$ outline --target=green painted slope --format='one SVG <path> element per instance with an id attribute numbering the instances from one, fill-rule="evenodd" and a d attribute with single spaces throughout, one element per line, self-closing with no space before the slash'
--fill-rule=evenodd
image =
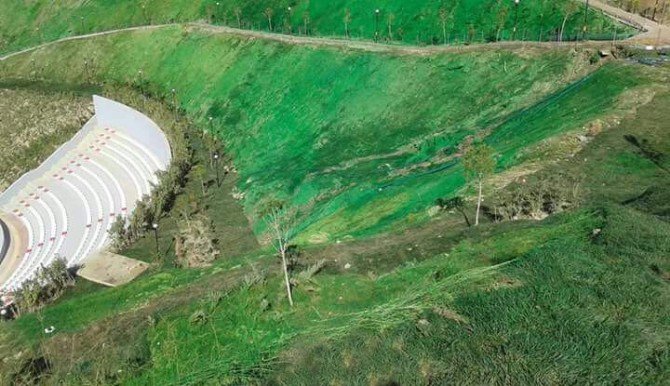
<path id="1" fill-rule="evenodd" d="M 380 1 L 364 0 L 277 0 L 255 1 L 231 0 L 226 1 L 204 0 L 143 0 L 47 1 L 4 0 L 0 17 L 0 52 L 8 52 L 35 45 L 41 41 L 50 41 L 61 37 L 140 25 L 203 20 L 242 28 L 268 30 L 270 26 L 264 12 L 270 8 L 272 27 L 275 32 L 298 33 L 325 36 L 345 36 L 345 9 L 350 12 L 349 34 L 352 38 L 373 39 L 376 31 L 380 40 L 424 44 L 444 43 L 445 38 L 439 11 L 446 10 L 446 37 L 451 43 L 469 41 L 494 41 L 500 39 L 555 40 L 562 25 L 566 10 L 572 8 L 565 25 L 565 39 L 572 39 L 580 36 L 585 20 L 583 7 L 571 5 L 573 0 L 522 1 L 516 13 L 512 0 L 417 0 L 413 1 L 391 0 Z M 631 34 L 630 30 L 614 23 L 597 12 L 591 12 L 588 20 L 590 38 L 610 39 L 615 29 L 620 34 Z M 515 37 L 512 31 L 518 18 L 518 32 Z M 381 10 L 375 17 L 375 9 Z"/>
<path id="2" fill-rule="evenodd" d="M 174 87 L 181 106 L 206 129 L 208 116 L 213 118 L 211 129 L 222 136 L 240 174 L 239 188 L 246 194 L 244 204 L 248 216 L 257 221 L 269 207 L 281 203 L 299 210 L 301 239 L 330 240 L 347 235 L 360 236 L 428 219 L 427 210 L 437 198 L 456 193 L 465 183 L 457 161 L 458 145 L 468 136 L 491 133 L 491 141 L 504 155 L 501 168 L 515 164 L 517 151 L 553 135 L 576 128 L 606 111 L 621 92 L 642 82 L 626 65 L 612 64 L 569 86 L 568 81 L 587 67 L 587 59 L 567 51 L 517 54 L 499 51 L 421 57 L 384 55 L 292 46 L 189 31 L 177 27 L 153 32 L 139 32 L 106 37 L 84 42 L 69 42 L 3 63 L 8 76 L 30 75 L 75 82 L 95 78 L 125 83 L 151 83 L 154 93 L 173 99 L 169 92 Z M 256 222 L 256 231 L 262 231 L 262 225 Z M 588 100 L 588 108 L 580 108 Z"/>

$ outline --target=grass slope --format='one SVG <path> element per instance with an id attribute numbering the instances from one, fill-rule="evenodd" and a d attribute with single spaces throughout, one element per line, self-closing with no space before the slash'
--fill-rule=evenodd
<path id="1" fill-rule="evenodd" d="M 268 208 L 280 203 L 299 211 L 298 229 L 302 241 L 326 241 L 348 236 L 363 236 L 429 219 L 427 211 L 436 198 L 456 193 L 465 184 L 456 156 L 461 142 L 469 136 L 488 136 L 502 154 L 501 168 L 515 164 L 517 151 L 563 131 L 574 129 L 607 112 L 622 92 L 648 82 L 643 74 L 620 62 L 602 67 L 588 65 L 588 54 L 563 50 L 514 53 L 494 50 L 423 57 L 384 55 L 361 52 L 293 46 L 206 33 L 177 27 L 153 32 L 137 32 L 99 38 L 86 42 L 68 42 L 4 62 L 2 66 L 6 77 L 26 76 L 52 78 L 70 82 L 100 79 L 128 84 L 149 83 L 154 93 L 176 101 L 197 123 L 220 134 L 239 172 L 238 188 L 245 194 L 244 207 L 258 234 L 264 230 L 258 220 Z"/>
<path id="2" fill-rule="evenodd" d="M 590 143 L 583 151 L 550 167 L 545 173 L 564 172 L 584 177 L 591 207 L 538 222 L 491 223 L 472 230 L 453 230 L 455 222 L 422 222 L 421 227 L 357 241 L 358 255 L 348 257 L 354 269 L 343 269 L 339 254 L 324 252 L 330 268 L 308 280 L 297 276 L 296 307 L 288 310 L 275 258 L 258 251 L 223 260 L 207 270 L 156 270 L 125 287 L 74 292 L 43 311 L 4 325 L 0 333 L 1 383 L 8 383 L 29 357 L 43 355 L 52 362 L 52 375 L 43 382 L 58 384 L 177 384 L 320 383 L 347 384 L 430 383 L 658 383 L 668 378 L 668 239 L 667 207 L 669 94 L 661 87 L 651 103 Z M 517 165 L 534 145 L 617 110 L 621 98 L 653 81 L 667 81 L 667 73 L 620 62 L 588 67 L 588 58 L 565 50 L 549 53 L 492 51 L 424 57 L 395 56 L 282 45 L 207 34 L 176 28 L 156 33 L 136 33 L 60 45 L 0 64 L 3 77 L 49 78 L 66 82 L 99 81 L 128 84 L 149 83 L 154 92 L 170 101 L 174 95 L 181 108 L 203 128 L 219 132 L 236 164 L 247 213 L 252 219 L 275 199 L 302 209 L 301 226 L 303 241 L 315 236 L 368 235 L 427 219 L 425 211 L 435 197 L 452 193 L 462 187 L 462 175 L 455 157 L 458 144 L 469 135 L 482 136 L 500 151 L 500 169 Z M 384 239 L 407 241 L 396 245 L 398 262 L 366 270 L 370 260 L 382 260 Z M 216 212 L 228 210 L 232 203 L 219 197 L 231 193 L 225 188 L 206 200 Z M 133 248 L 136 255 L 153 253 L 150 236 Z M 430 257 L 420 254 L 427 233 L 433 235 Z M 169 250 L 171 219 L 160 244 Z M 42 328 L 54 324 L 58 332 L 43 336 Z M 187 189 L 198 191 L 196 180 Z"/>
<path id="3" fill-rule="evenodd" d="M 619 207 L 611 207 L 578 232 L 566 231 L 559 237 L 539 243 L 508 265 L 499 268 L 489 279 L 464 281 L 451 290 L 437 292 L 433 297 L 423 297 L 413 305 L 406 320 L 396 324 L 390 323 L 394 309 L 378 316 L 381 322 L 353 328 L 350 333 L 335 339 L 324 338 L 317 342 L 306 339 L 279 360 L 285 364 L 280 371 L 269 376 L 272 384 L 441 384 L 445 383 L 470 384 L 522 384 L 611 383 L 659 384 L 670 375 L 668 363 L 668 329 L 670 285 L 654 269 L 667 273 L 670 265 L 666 257 L 670 246 L 664 234 L 670 231 L 670 225 L 652 217 Z M 603 234 L 595 240 L 588 240 L 589 225 L 603 229 Z M 514 246 L 515 239 L 506 234 L 506 240 Z M 453 254 L 442 261 L 458 259 L 458 254 Z M 484 248 L 483 252 L 488 255 L 494 252 Z M 436 286 L 429 281 L 424 287 Z"/>
<path id="4" fill-rule="evenodd" d="M 155 0 L 132 1 L 128 0 L 64 1 L 66 2 L 8 0 L 3 3 L 3 11 L 0 15 L 0 52 L 8 52 L 68 36 L 140 25 L 203 20 L 242 28 L 268 30 L 269 26 L 265 11 L 271 8 L 273 31 L 287 33 L 305 33 L 305 27 L 310 35 L 333 36 L 345 36 L 345 9 L 350 11 L 349 34 L 352 38 L 373 39 L 377 30 L 380 39 L 406 42 L 412 44 L 436 44 L 444 42 L 440 9 L 447 10 L 447 40 L 451 43 L 470 41 L 494 41 L 498 39 L 555 40 L 573 0 L 552 0 L 521 2 L 517 14 L 511 1 L 489 0 L 423 0 L 410 2 L 395 0 L 381 2 L 368 0 L 339 0 L 335 1 L 277 0 L 256 1 L 174 0 L 168 2 Z M 589 26 L 589 37 L 611 39 L 614 30 L 621 36 L 630 34 L 631 30 L 616 24 L 599 13 L 591 11 L 586 21 Z M 584 20 L 584 8 L 577 6 L 572 9 L 565 25 L 565 40 L 580 36 Z M 515 19 L 518 19 L 518 35 L 513 34 Z M 379 16 L 375 17 L 375 9 L 380 9 Z"/>

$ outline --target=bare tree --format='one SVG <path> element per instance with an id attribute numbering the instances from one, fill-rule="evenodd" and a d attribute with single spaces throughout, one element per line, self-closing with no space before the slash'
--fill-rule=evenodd
<path id="1" fill-rule="evenodd" d="M 467 150 L 462 160 L 466 175 L 470 180 L 476 183 L 478 189 L 477 208 L 475 220 L 475 226 L 479 226 L 479 220 L 482 197 L 483 182 L 487 175 L 493 172 L 495 167 L 494 151 L 490 146 L 483 144 L 479 144 L 473 146 Z"/>
<path id="2" fill-rule="evenodd" d="M 305 10 L 303 14 L 304 32 L 305 35 L 309 35 L 309 26 L 311 19 L 310 15 L 309 10 Z"/>
<path id="3" fill-rule="evenodd" d="M 396 17 L 394 13 L 389 13 L 387 17 L 387 22 L 388 36 L 389 40 L 393 41 L 393 25 L 395 21 Z"/>
<path id="4" fill-rule="evenodd" d="M 345 37 L 348 38 L 350 37 L 349 24 L 350 26 L 351 20 L 351 13 L 350 9 L 347 8 L 345 11 L 345 14 L 343 19 L 345 31 Z"/>
<path id="5" fill-rule="evenodd" d="M 564 32 L 566 23 L 573 14 L 577 12 L 578 8 L 578 4 L 575 2 L 568 2 L 565 7 L 565 13 L 563 21 L 561 27 L 559 35 L 559 41 L 563 41 Z"/>
<path id="6" fill-rule="evenodd" d="M 241 19 L 241 17 L 242 11 L 240 7 L 236 7 L 233 12 L 234 12 L 235 15 L 237 20 L 238 28 L 242 28 Z"/>
<path id="7" fill-rule="evenodd" d="M 443 38 L 443 44 L 447 44 L 448 43 L 447 38 L 447 24 L 450 17 L 450 13 L 449 12 L 445 7 L 441 7 L 439 11 L 439 18 L 441 23 Z"/>
<path id="8" fill-rule="evenodd" d="M 501 33 L 507 22 L 508 14 L 509 10 L 507 6 L 502 6 L 498 11 L 497 17 L 498 27 L 496 33 L 496 41 L 500 41 L 500 39 Z"/>
<path id="9" fill-rule="evenodd" d="M 274 12 L 272 9 L 272 8 L 267 7 L 263 12 L 268 21 L 268 25 L 269 31 L 273 31 L 272 20 L 272 19 Z"/>
<path id="10" fill-rule="evenodd" d="M 285 283 L 288 300 L 291 307 L 293 306 L 292 290 L 289 275 L 288 258 L 287 253 L 291 240 L 294 235 L 292 216 L 285 209 L 279 208 L 274 208 L 266 217 L 266 221 L 270 235 L 272 239 L 272 245 L 281 257 L 282 267 Z"/>

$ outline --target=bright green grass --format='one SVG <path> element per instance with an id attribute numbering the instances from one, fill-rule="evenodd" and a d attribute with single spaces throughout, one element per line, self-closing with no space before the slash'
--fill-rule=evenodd
<path id="1" fill-rule="evenodd" d="M 2 63 L 7 77 L 27 75 L 77 83 L 83 76 L 123 83 L 149 81 L 154 92 L 171 101 L 170 89 L 176 88 L 176 98 L 184 110 L 203 127 L 215 130 L 223 139 L 239 172 L 239 188 L 245 193 L 244 208 L 258 234 L 264 225 L 257 221 L 268 208 L 279 203 L 298 210 L 301 242 L 316 237 L 333 240 L 347 235 L 363 236 L 400 226 L 410 225 L 427 220 L 427 210 L 437 198 L 454 194 L 464 186 L 462 171 L 453 156 L 464 137 L 490 130 L 490 140 L 502 155 L 501 167 L 514 165 L 517 151 L 544 139 L 579 126 L 607 112 L 621 92 L 647 82 L 631 65 L 612 63 L 569 85 L 575 71 L 586 72 L 586 59 L 567 50 L 543 51 L 541 55 L 490 50 L 480 52 L 414 57 L 293 46 L 189 31 L 176 27 L 152 32 L 137 32 L 61 44 Z"/>
<path id="2" fill-rule="evenodd" d="M 268 30 L 269 26 L 264 12 L 269 6 L 273 11 L 272 22 L 274 32 L 305 34 L 305 16 L 310 17 L 306 27 L 310 35 L 345 36 L 344 17 L 347 8 L 352 15 L 348 33 L 352 38 L 373 39 L 377 30 L 379 39 L 405 42 L 412 44 L 441 44 L 445 41 L 439 16 L 441 7 L 448 10 L 447 39 L 450 43 L 504 40 L 556 40 L 568 5 L 572 0 L 521 1 L 518 11 L 518 31 L 515 37 L 512 31 L 517 15 L 512 1 L 488 0 L 420 0 L 412 1 L 390 0 L 382 1 L 362 0 L 312 0 L 220 1 L 218 7 L 215 0 L 173 0 L 168 2 L 155 0 L 100 0 L 84 2 L 66 1 L 55 2 L 44 0 L 29 2 L 18 0 L 5 0 L 0 18 L 0 52 L 7 52 L 68 36 L 140 25 L 201 20 L 243 28 Z M 631 30 L 613 22 L 599 13 L 591 11 L 587 20 L 590 38 L 611 39 L 615 30 L 621 36 L 630 34 Z M 581 30 L 584 23 L 584 7 L 580 5 L 567 21 L 564 39 L 573 39 L 581 36 Z M 239 26 L 235 11 L 239 7 L 241 17 Z M 380 9 L 379 17 L 375 17 L 375 9 Z"/>
<path id="3" fill-rule="evenodd" d="M 667 257 L 670 245 L 666 236 L 670 226 L 652 217 L 618 207 L 610 207 L 591 224 L 603 229 L 603 235 L 593 242 L 588 239 L 588 222 L 581 231 L 569 229 L 559 237 L 539 244 L 510 264 L 499 268 L 489 280 L 463 282 L 454 291 L 440 292 L 441 298 L 423 298 L 403 323 L 361 326 L 336 339 L 323 338 L 319 341 L 304 339 L 281 358 L 280 370 L 269 375 L 268 380 L 274 384 L 368 384 L 374 380 L 381 383 L 419 384 L 566 384 L 579 383 L 610 384 L 614 383 L 657 384 L 670 376 L 668 353 L 670 311 L 667 306 L 670 287 L 652 268 L 656 267 L 667 274 L 670 267 Z M 463 323 L 442 316 L 436 307 L 447 308 L 463 318 Z"/>
<path id="4" fill-rule="evenodd" d="M 300 286 L 296 290 L 296 302 L 301 305 L 288 312 L 280 281 L 273 279 L 262 285 L 235 291 L 218 302 L 203 298 L 191 307 L 165 316 L 148 334 L 152 361 L 138 380 L 126 379 L 129 384 L 201 384 L 205 382 L 249 382 L 268 372 L 273 358 L 292 341 L 304 339 L 338 339 L 363 326 L 371 328 L 392 328 L 418 312 L 451 298 L 454 292 L 488 279 L 495 270 L 488 274 L 487 267 L 524 255 L 543 243 L 556 238 L 570 236 L 579 241 L 598 220 L 589 214 L 580 214 L 536 228 L 519 231 L 498 229 L 493 236 L 478 245 L 465 240 L 447 255 L 440 255 L 421 263 L 404 267 L 376 280 L 363 275 L 345 274 L 316 277 L 312 286 L 317 288 L 315 293 L 305 292 Z M 194 323 L 190 316 L 200 309 L 206 316 L 202 323 Z M 265 311 L 260 307 L 264 298 L 271 306 Z"/>

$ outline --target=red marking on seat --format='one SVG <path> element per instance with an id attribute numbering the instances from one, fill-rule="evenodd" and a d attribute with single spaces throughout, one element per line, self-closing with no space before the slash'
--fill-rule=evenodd
<path id="1" fill-rule="evenodd" d="M 30 207 L 30 204 L 27 203 L 23 206 L 27 207 Z"/>
<path id="2" fill-rule="evenodd" d="M 21 217 L 25 216 L 24 215 L 23 213 L 20 213 L 16 216 Z"/>
<path id="3" fill-rule="evenodd" d="M 116 214 L 112 212 L 111 214 L 110 212 L 110 217 L 116 216 L 114 215 Z"/>
<path id="4" fill-rule="evenodd" d="M 127 211 L 127 207 L 123 207 L 122 210 L 123 211 Z"/>
<path id="5" fill-rule="evenodd" d="M 87 160 L 90 160 L 90 157 L 87 156 L 83 159 Z"/>
<path id="6" fill-rule="evenodd" d="M 35 196 L 34 198 L 35 200 L 39 200 L 41 198 L 39 196 Z"/>
<path id="7" fill-rule="evenodd" d="M 67 231 L 63 231 L 61 234 L 62 236 L 66 236 L 67 235 Z"/>
<path id="8" fill-rule="evenodd" d="M 61 170 L 65 171 L 66 169 L 67 171 L 67 167 L 62 167 Z"/>
<path id="9" fill-rule="evenodd" d="M 45 243 L 41 242 L 39 243 L 38 243 L 37 247 L 42 247 L 45 245 L 43 244 Z"/>
<path id="10" fill-rule="evenodd" d="M 26 251 L 26 253 L 30 253 L 34 250 L 32 248 L 28 248 Z"/>
<path id="11" fill-rule="evenodd" d="M 56 178 L 58 177 L 58 174 L 53 174 L 53 177 Z"/>
<path id="12" fill-rule="evenodd" d="M 50 241 L 53 241 L 51 242 L 55 241 L 55 237 L 51 236 L 53 237 L 50 237 Z"/>
<path id="13" fill-rule="evenodd" d="M 83 157 L 85 155 L 81 153 L 77 155 L 80 157 Z"/>
<path id="14" fill-rule="evenodd" d="M 86 226 L 87 228 L 91 228 L 92 224 L 87 224 Z"/>
<path id="15" fill-rule="evenodd" d="M 79 167 L 82 165 L 79 163 L 77 163 L 76 166 Z"/>
<path id="16" fill-rule="evenodd" d="M 68 170 L 68 174 L 72 174 L 74 172 L 72 170 Z"/>
<path id="17" fill-rule="evenodd" d="M 99 218 L 98 221 L 98 223 L 102 223 L 103 222 L 103 218 Z"/>
<path id="18" fill-rule="evenodd" d="M 101 145 L 101 146 L 105 146 L 106 144 L 106 142 L 102 142 Z"/>
<path id="19" fill-rule="evenodd" d="M 44 188 L 43 191 L 45 192 L 49 192 L 49 189 L 48 188 Z"/>
<path id="20" fill-rule="evenodd" d="M 59 180 L 64 180 L 64 177 L 60 176 L 62 177 L 59 177 Z"/>
<path id="21" fill-rule="evenodd" d="M 100 148 L 96 148 L 95 151 L 99 152 L 101 149 Z"/>

